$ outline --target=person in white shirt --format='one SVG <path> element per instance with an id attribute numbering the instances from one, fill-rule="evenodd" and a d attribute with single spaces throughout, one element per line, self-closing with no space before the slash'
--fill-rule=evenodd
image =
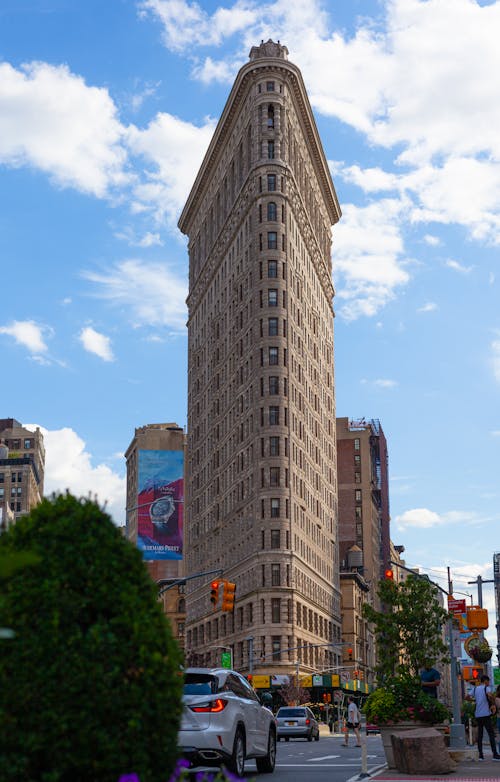
<path id="1" fill-rule="evenodd" d="M 353 729 L 356 739 L 356 746 L 361 747 L 360 728 L 360 716 L 358 708 L 353 697 L 349 695 L 348 702 L 348 708 L 346 728 L 345 738 L 343 746 L 348 746 L 349 733 L 349 729 Z"/>
<path id="2" fill-rule="evenodd" d="M 484 760 L 482 747 L 483 731 L 485 728 L 489 737 L 494 760 L 500 760 L 500 754 L 497 753 L 493 727 L 491 720 L 491 707 L 493 699 L 488 676 L 484 675 L 481 678 L 481 683 L 475 687 L 474 695 L 475 701 L 475 716 L 478 727 L 478 746 L 479 760 Z"/>

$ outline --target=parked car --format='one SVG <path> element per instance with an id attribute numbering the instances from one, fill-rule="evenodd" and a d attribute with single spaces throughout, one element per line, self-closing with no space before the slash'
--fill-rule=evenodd
<path id="1" fill-rule="evenodd" d="M 307 707 L 303 706 L 292 707 L 288 706 L 279 709 L 276 715 L 278 741 L 283 737 L 287 742 L 291 738 L 305 738 L 309 741 L 315 740 L 319 742 L 319 725 L 311 710 Z"/>
<path id="2" fill-rule="evenodd" d="M 374 734 L 379 733 L 380 733 L 380 729 L 378 725 L 367 723 L 366 724 L 366 734 L 368 735 L 372 733 Z"/>
<path id="3" fill-rule="evenodd" d="M 184 673 L 183 713 L 178 738 L 179 751 L 183 757 L 189 761 L 191 770 L 197 767 L 217 767 L 223 765 L 239 777 L 243 776 L 245 759 L 255 758 L 258 772 L 269 773 L 274 771 L 276 756 L 276 724 L 272 712 L 261 704 L 256 693 L 244 677 L 232 670 L 217 668 L 189 668 Z"/>

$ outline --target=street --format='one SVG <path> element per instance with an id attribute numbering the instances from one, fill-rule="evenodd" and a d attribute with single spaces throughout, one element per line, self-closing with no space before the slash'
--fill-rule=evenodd
<path id="1" fill-rule="evenodd" d="M 300 739 L 293 739 L 288 742 L 280 741 L 277 746 L 277 762 L 274 774 L 262 776 L 272 782 L 296 782 L 344 782 L 357 776 L 361 770 L 361 756 L 362 750 L 354 746 L 354 737 L 350 737 L 350 745 L 346 748 L 342 746 L 343 737 L 336 735 L 322 735 L 319 742 L 310 742 Z M 363 738 L 367 743 L 367 761 L 368 771 L 386 763 L 380 735 L 371 735 L 367 737 L 363 734 Z M 252 778 L 256 773 L 255 763 L 249 760 L 245 767 L 245 777 Z"/>

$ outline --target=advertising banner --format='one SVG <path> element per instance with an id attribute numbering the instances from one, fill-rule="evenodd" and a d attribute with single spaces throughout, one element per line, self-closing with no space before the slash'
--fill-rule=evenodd
<path id="1" fill-rule="evenodd" d="M 146 560 L 182 559 L 184 486 L 183 484 L 184 456 L 182 451 L 149 450 L 138 450 L 138 493 L 137 498 L 138 532 L 137 544 Z"/>

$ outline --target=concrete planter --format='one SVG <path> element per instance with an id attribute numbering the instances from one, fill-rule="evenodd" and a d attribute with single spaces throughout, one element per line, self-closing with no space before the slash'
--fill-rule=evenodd
<path id="1" fill-rule="evenodd" d="M 413 721 L 406 721 L 397 723 L 393 725 L 380 725 L 380 732 L 384 749 L 387 762 L 389 768 L 396 768 L 395 764 L 391 739 L 391 734 L 400 734 L 421 727 L 429 727 L 428 723 Z"/>

